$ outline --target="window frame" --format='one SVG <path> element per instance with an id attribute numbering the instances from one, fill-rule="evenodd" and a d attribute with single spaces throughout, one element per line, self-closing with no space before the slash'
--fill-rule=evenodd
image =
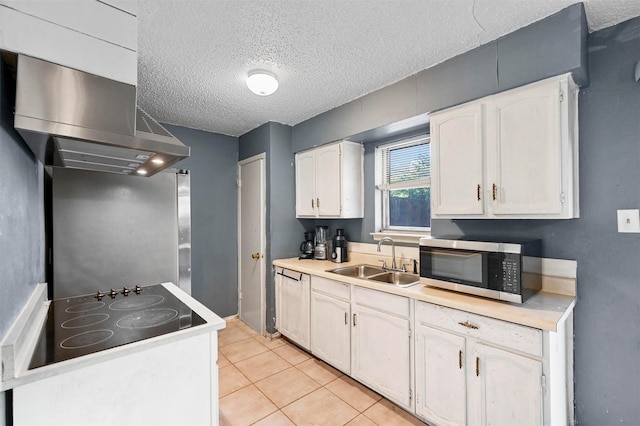
<path id="1" fill-rule="evenodd" d="M 374 164 L 375 178 L 374 186 L 375 190 L 375 208 L 376 220 L 375 227 L 377 232 L 372 233 L 375 239 L 378 234 L 414 235 L 419 236 L 429 235 L 432 227 L 419 227 L 393 226 L 389 225 L 389 191 L 396 189 L 427 188 L 431 188 L 431 176 L 425 179 L 421 179 L 394 183 L 387 183 L 383 182 L 385 175 L 385 167 L 388 171 L 389 164 L 383 164 L 385 160 L 383 152 L 388 152 L 392 149 L 430 143 L 430 134 L 426 133 L 422 133 L 414 136 L 400 138 L 393 141 L 382 143 L 375 146 L 375 166 Z"/>

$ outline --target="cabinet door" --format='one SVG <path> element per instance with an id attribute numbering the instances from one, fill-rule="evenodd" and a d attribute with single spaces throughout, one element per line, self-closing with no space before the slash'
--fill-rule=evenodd
<path id="1" fill-rule="evenodd" d="M 325 217 L 340 217 L 341 213 L 342 182 L 341 165 L 341 144 L 332 144 L 316 150 L 316 199 L 318 216 Z"/>
<path id="2" fill-rule="evenodd" d="M 352 376 L 393 401 L 406 408 L 410 408 L 410 345 L 409 338 L 410 328 L 408 319 L 400 318 L 359 305 L 353 305 L 352 322 Z"/>
<path id="3" fill-rule="evenodd" d="M 476 397 L 480 398 L 482 425 L 501 426 L 517 425 L 522 426 L 539 426 L 543 424 L 542 373 L 542 362 L 478 343 L 476 347 L 477 355 L 477 369 L 475 373 L 477 390 Z"/>
<path id="4" fill-rule="evenodd" d="M 280 299 L 277 303 L 280 311 L 277 315 L 279 318 L 279 332 L 304 348 L 309 350 L 310 326 L 310 276 L 303 274 L 293 273 L 300 276 L 300 279 L 289 278 L 288 276 L 281 276 L 280 287 Z M 291 272 L 284 271 L 285 274 L 291 274 Z"/>
<path id="5" fill-rule="evenodd" d="M 431 190 L 432 214 L 436 217 L 440 215 L 480 215 L 484 213 L 484 199 L 486 191 L 483 180 L 484 145 L 483 124 L 483 103 L 473 103 L 434 114 L 431 118 L 431 171 L 432 175 Z"/>
<path id="6" fill-rule="evenodd" d="M 350 315 L 350 303 L 320 293 L 312 292 L 311 297 L 311 350 L 313 354 L 347 374 L 350 373 L 351 350 L 349 321 Z"/>
<path id="7" fill-rule="evenodd" d="M 435 329 L 419 324 L 416 328 L 415 364 L 416 372 L 416 413 L 429 421 L 439 425 L 454 426 L 466 424 L 466 407 L 465 338 L 454 334 Z"/>
<path id="8" fill-rule="evenodd" d="M 556 81 L 540 86 L 519 90 L 496 96 L 491 103 L 491 112 L 489 116 L 490 135 L 489 139 L 493 144 L 488 150 L 488 170 L 492 170 L 489 176 L 492 193 L 492 214 L 497 215 L 512 215 L 561 214 L 563 201 L 562 174 L 562 136 L 560 106 L 560 83 Z"/>
<path id="9" fill-rule="evenodd" d="M 316 204 L 315 187 L 315 156 L 313 151 L 307 151 L 295 155 L 296 193 L 296 217 L 315 217 L 316 213 L 315 204 Z"/>

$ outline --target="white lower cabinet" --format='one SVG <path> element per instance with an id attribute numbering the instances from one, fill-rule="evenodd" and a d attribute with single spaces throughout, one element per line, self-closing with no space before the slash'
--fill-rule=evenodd
<path id="1" fill-rule="evenodd" d="M 418 301 L 415 306 L 415 328 L 416 414 L 432 425 L 454 425 L 531 426 L 571 424 L 572 384 L 566 371 L 570 366 L 565 350 L 573 344 L 566 340 L 567 334 L 564 328 L 556 332 L 549 332 Z"/>
<path id="2" fill-rule="evenodd" d="M 350 319 L 350 292 L 349 285 L 319 277 L 313 276 L 311 283 L 311 352 L 315 355 L 346 374 L 350 374 L 351 368 L 351 331 L 349 323 Z"/>
<path id="3" fill-rule="evenodd" d="M 313 353 L 317 357 L 352 377 L 433 426 L 559 426 L 573 424 L 573 366 L 572 313 L 557 325 L 557 331 L 546 331 L 341 282 L 277 268 L 276 292 L 277 326 L 282 334 Z"/>
<path id="4" fill-rule="evenodd" d="M 310 277 L 309 275 L 281 268 L 276 268 L 276 278 L 275 282 L 276 298 L 276 326 L 279 332 L 283 335 L 307 350 L 310 348 Z"/>
<path id="5" fill-rule="evenodd" d="M 354 287 L 352 303 L 352 376 L 404 408 L 411 409 L 411 371 L 410 304 L 408 298 L 389 294 L 359 287 Z"/>
<path id="6" fill-rule="evenodd" d="M 416 324 L 415 366 L 416 388 L 416 414 L 436 424 L 445 425 L 466 425 L 466 375 L 465 370 L 466 362 L 463 358 L 466 353 L 465 338 L 458 335 L 429 327 L 422 324 Z"/>
<path id="7" fill-rule="evenodd" d="M 542 393 L 543 374 L 541 361 L 489 346 L 481 343 L 476 343 L 476 351 L 477 369 L 475 373 L 475 379 L 470 384 L 474 391 L 474 398 L 479 398 L 479 407 L 481 411 L 478 417 L 481 421 L 473 423 L 485 425 L 504 425 L 535 426 L 542 425 L 543 408 Z"/>

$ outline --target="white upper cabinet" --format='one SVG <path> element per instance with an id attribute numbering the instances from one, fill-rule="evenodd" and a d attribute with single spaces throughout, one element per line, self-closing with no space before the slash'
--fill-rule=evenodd
<path id="1" fill-rule="evenodd" d="M 316 168 L 315 173 L 316 181 L 315 190 L 317 215 L 321 217 L 341 217 L 341 199 L 342 187 L 341 183 L 342 161 L 341 144 L 333 144 L 319 149 L 315 152 L 316 156 Z"/>
<path id="2" fill-rule="evenodd" d="M 315 160 L 316 156 L 314 151 L 306 151 L 301 153 L 296 154 L 295 159 L 296 189 L 296 217 L 316 217 L 315 200 Z"/>
<path id="3" fill-rule="evenodd" d="M 434 217 L 441 214 L 448 215 L 482 215 L 484 211 L 484 202 L 481 193 L 484 186 L 483 170 L 484 166 L 484 134 L 483 130 L 484 114 L 484 106 L 481 102 L 458 107 L 433 115 L 431 119 L 431 126 L 432 144 L 431 151 L 432 183 L 431 187 L 432 195 L 432 212 Z"/>
<path id="4" fill-rule="evenodd" d="M 577 88 L 570 75 L 566 74 L 505 92 L 433 114 L 431 118 L 432 148 L 432 213 L 434 218 L 500 218 L 563 219 L 579 217 L 578 198 L 578 175 Z"/>
<path id="5" fill-rule="evenodd" d="M 337 218 L 360 218 L 364 216 L 363 185 L 363 147 L 360 143 L 346 142 L 338 142 L 310 150 L 297 153 L 295 157 L 296 173 L 296 217 L 300 218 L 309 217 Z"/>
<path id="6" fill-rule="evenodd" d="M 0 49 L 23 54 L 132 85 L 137 85 L 137 2 L 133 0 L 110 0 L 106 1 L 90 0 L 38 1 L 0 0 Z"/>

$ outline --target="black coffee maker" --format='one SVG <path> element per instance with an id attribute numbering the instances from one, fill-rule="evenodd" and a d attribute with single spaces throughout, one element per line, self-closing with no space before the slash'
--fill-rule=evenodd
<path id="1" fill-rule="evenodd" d="M 332 246 L 331 260 L 336 263 L 341 263 L 348 262 L 348 251 L 347 245 L 348 243 L 344 234 L 344 229 L 336 229 L 337 234 L 334 237 Z"/>
<path id="2" fill-rule="evenodd" d="M 314 249 L 315 231 L 304 232 L 305 241 L 300 244 L 300 250 L 299 259 L 313 259 L 314 255 Z"/>

